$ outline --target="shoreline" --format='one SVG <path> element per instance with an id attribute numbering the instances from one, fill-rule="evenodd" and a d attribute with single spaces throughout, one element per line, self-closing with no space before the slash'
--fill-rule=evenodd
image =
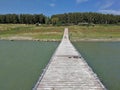
<path id="1" fill-rule="evenodd" d="M 78 40 L 71 40 L 71 42 L 120 42 L 120 39 L 80 39 Z M 1 40 L 15 41 L 35 41 L 48 42 L 60 42 L 62 40 L 52 39 L 0 39 Z"/>
<path id="2" fill-rule="evenodd" d="M 54 39 L 37 39 L 30 37 L 3 37 L 1 38 L 0 39 L 0 40 L 4 40 L 13 41 L 39 41 L 50 42 L 48 41 L 53 42 L 58 42 L 62 40 Z"/>
<path id="3" fill-rule="evenodd" d="M 60 42 L 62 40 L 50 39 L 0 39 L 1 40 L 2 40 L 15 41 L 37 41 L 50 42 Z"/>
<path id="4" fill-rule="evenodd" d="M 0 38 L 0 40 L 4 40 L 15 41 L 41 41 L 50 42 L 48 41 L 53 42 L 59 42 L 62 40 L 56 39 L 35 39 L 31 37 L 6 37 L 8 38 L 4 37 L 6 38 Z M 72 41 L 70 42 L 120 42 L 120 38 L 106 39 L 108 38 L 100 39 L 95 39 L 91 38 L 93 39 L 89 38 L 85 39 L 87 38 L 83 39 L 70 40 Z"/>
<path id="5" fill-rule="evenodd" d="M 95 39 L 91 38 L 93 39 L 90 38 L 88 39 L 83 39 L 71 40 L 73 42 L 120 42 L 120 38 L 116 38 L 110 39 L 106 38 L 102 39 Z"/>
<path id="6" fill-rule="evenodd" d="M 21 38 L 23 39 L 19 38 L 12 39 L 10 38 L 0 38 L 0 40 L 4 40 L 13 41 L 39 41 L 43 42 L 41 41 L 46 42 L 60 42 L 62 40 L 54 39 L 36 39 L 30 38 L 32 39 L 28 38 Z"/>

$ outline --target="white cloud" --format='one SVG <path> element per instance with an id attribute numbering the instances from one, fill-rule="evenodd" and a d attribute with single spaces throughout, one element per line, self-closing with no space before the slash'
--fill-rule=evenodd
<path id="1" fill-rule="evenodd" d="M 79 4 L 80 3 L 87 2 L 89 0 L 77 0 L 75 1 Z"/>
<path id="2" fill-rule="evenodd" d="M 108 1 L 104 3 L 101 7 L 101 9 L 105 9 L 110 7 L 115 3 L 112 1 Z"/>
<path id="3" fill-rule="evenodd" d="M 52 3 L 51 2 L 50 7 L 55 7 L 55 5 L 56 4 Z"/>
<path id="4" fill-rule="evenodd" d="M 120 10 L 99 10 L 98 12 L 104 13 L 105 14 L 109 14 L 120 15 Z"/>

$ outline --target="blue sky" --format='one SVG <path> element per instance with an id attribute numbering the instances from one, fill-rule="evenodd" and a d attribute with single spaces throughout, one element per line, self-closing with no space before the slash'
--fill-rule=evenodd
<path id="1" fill-rule="evenodd" d="M 120 15 L 120 0 L 0 0 L 0 14 L 16 13 L 17 14 L 25 13 L 30 14 L 38 14 L 42 13 L 49 16 L 55 14 L 71 12 L 95 12 L 108 13 L 113 14 Z"/>

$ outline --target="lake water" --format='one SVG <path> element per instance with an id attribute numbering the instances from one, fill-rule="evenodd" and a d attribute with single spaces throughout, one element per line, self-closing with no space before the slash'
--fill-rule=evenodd
<path id="1" fill-rule="evenodd" d="M 0 41 L 0 90 L 31 90 L 34 85 L 38 79 L 39 76 L 42 72 L 55 50 L 59 44 L 59 42 L 47 42 L 27 41 Z M 102 82 L 106 87 L 109 90 L 120 90 L 120 46 L 120 42 L 76 42 L 72 44 L 76 45 L 75 46 L 95 72 L 99 77 Z"/>
<path id="2" fill-rule="evenodd" d="M 48 62 L 53 54 L 55 50 L 59 44 L 59 42 L 48 42 L 26 41 L 0 41 L 0 90 L 31 90 L 34 86 L 36 83 L 42 71 L 45 67 Z"/>
<path id="3" fill-rule="evenodd" d="M 82 55 L 89 65 L 90 66 L 91 66 L 94 72 L 97 73 L 98 76 L 102 82 L 108 90 L 120 90 L 120 42 L 75 42 L 73 43 L 77 49 Z"/>

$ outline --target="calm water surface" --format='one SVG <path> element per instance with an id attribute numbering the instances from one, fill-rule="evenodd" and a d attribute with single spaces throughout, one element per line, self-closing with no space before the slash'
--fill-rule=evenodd
<path id="1" fill-rule="evenodd" d="M 57 47 L 59 43 L 57 42 L 42 42 L 24 41 L 0 41 L 0 90 L 31 90 L 34 85 L 38 79 L 39 76 L 42 71 L 48 62 L 54 52 L 54 51 Z"/>
<path id="2" fill-rule="evenodd" d="M 97 73 L 98 76 L 103 83 L 106 87 L 109 90 L 120 90 L 120 42 L 77 42 L 73 43 L 78 50 L 82 55 L 88 63 L 91 66 L 95 73 Z"/>

